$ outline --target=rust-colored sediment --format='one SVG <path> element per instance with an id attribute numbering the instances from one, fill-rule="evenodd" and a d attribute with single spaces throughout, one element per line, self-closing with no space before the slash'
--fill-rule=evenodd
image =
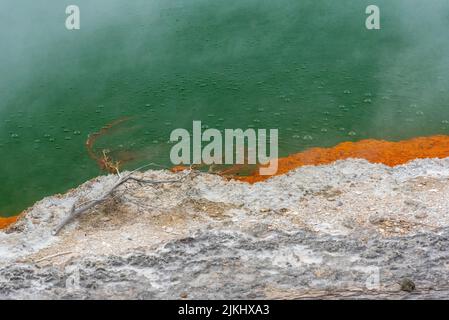
<path id="1" fill-rule="evenodd" d="M 103 127 L 97 132 L 91 133 L 86 141 L 86 146 L 88 154 L 92 159 L 96 161 L 101 170 L 111 171 L 109 166 L 107 162 L 108 158 L 104 157 L 104 155 L 97 155 L 94 150 L 94 145 L 97 139 L 105 134 L 114 127 L 121 123 L 122 123 L 130 119 L 129 117 L 123 117 L 108 124 Z M 116 173 L 113 170 L 112 173 Z"/>
<path id="2" fill-rule="evenodd" d="M 307 165 L 320 165 L 329 164 L 336 161 L 351 158 L 361 158 L 373 163 L 381 163 L 390 166 L 394 166 L 406 163 L 414 159 L 435 158 L 444 158 L 449 157 L 449 136 L 441 135 L 434 135 L 436 136 L 421 137 L 395 142 L 380 140 L 368 139 L 355 142 L 344 142 L 330 148 L 314 148 L 282 158 L 278 159 L 278 170 L 276 175 L 281 175 L 296 168 Z M 253 183 L 265 180 L 272 176 L 260 176 L 257 167 L 251 175 L 247 176 L 238 176 L 237 173 L 242 171 L 242 165 L 230 168 L 220 173 L 223 175 L 244 182 Z M 93 146 L 96 139 L 114 126 L 128 119 L 129 118 L 123 118 L 105 126 L 100 131 L 90 135 L 86 143 L 87 148 L 90 156 L 98 162 L 100 166 L 105 165 L 100 162 L 104 159 L 97 156 L 93 150 Z M 3 229 L 14 223 L 19 216 L 7 218 L 0 218 L 0 229 Z M 172 171 L 177 172 L 190 167 L 177 166 L 172 168 Z"/>
<path id="3" fill-rule="evenodd" d="M 335 161 L 350 158 L 361 158 L 373 163 L 381 163 L 390 166 L 400 165 L 415 159 L 432 158 L 442 158 L 449 157 L 449 136 L 441 135 L 434 135 L 436 136 L 421 137 L 395 142 L 380 140 L 368 139 L 355 142 L 344 142 L 330 148 L 312 148 L 303 152 L 297 153 L 278 160 L 278 170 L 276 175 L 281 175 L 293 169 L 307 165 L 320 165 L 329 164 Z M 271 176 L 261 176 L 256 169 L 253 174 L 249 176 L 233 176 L 234 179 L 250 183 L 267 180 Z"/>
<path id="4" fill-rule="evenodd" d="M 96 154 L 94 150 L 94 145 L 97 139 L 103 135 L 107 133 L 114 127 L 130 119 L 129 117 L 124 117 L 119 119 L 105 125 L 97 132 L 91 133 L 86 141 L 86 148 L 89 156 L 98 163 L 99 167 L 103 170 L 109 171 L 111 169 L 109 165 L 105 162 L 107 158 Z M 16 216 L 4 218 L 0 217 L 0 230 L 5 229 L 16 222 L 21 215 Z M 131 161 L 131 155 L 124 153 L 120 153 L 121 160 L 124 160 L 120 162 Z M 114 170 L 112 173 L 116 173 Z"/>
<path id="5" fill-rule="evenodd" d="M 0 217 L 0 230 L 3 229 L 5 229 L 12 224 L 16 222 L 19 216 L 12 216 L 14 217 L 10 217 L 4 218 Z"/>

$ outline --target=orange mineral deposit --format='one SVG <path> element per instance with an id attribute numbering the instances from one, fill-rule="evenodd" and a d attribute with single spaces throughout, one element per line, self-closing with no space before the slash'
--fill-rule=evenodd
<path id="1" fill-rule="evenodd" d="M 296 168 L 307 165 L 320 165 L 329 164 L 338 160 L 353 158 L 361 158 L 373 163 L 381 163 L 390 166 L 394 166 L 403 164 L 415 159 L 432 158 L 442 158 L 449 157 L 449 136 L 443 135 L 436 135 L 434 136 L 413 138 L 408 140 L 393 142 L 381 140 L 368 139 L 355 142 L 344 142 L 330 148 L 312 148 L 302 152 L 294 154 L 278 160 L 278 170 L 276 175 L 281 175 Z M 250 183 L 267 180 L 271 176 L 261 176 L 256 169 L 251 176 L 235 176 L 234 179 Z"/>
<path id="2" fill-rule="evenodd" d="M 0 229 L 4 229 L 11 225 L 12 224 L 16 222 L 19 216 L 12 216 L 14 217 L 10 217 L 4 218 L 0 217 Z"/>

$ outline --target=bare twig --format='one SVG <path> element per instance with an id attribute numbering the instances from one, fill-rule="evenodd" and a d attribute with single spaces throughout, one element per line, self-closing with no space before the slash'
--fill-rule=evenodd
<path id="1" fill-rule="evenodd" d="M 37 263 L 41 262 L 45 260 L 51 259 L 59 256 L 70 254 L 73 252 L 71 251 L 66 251 L 68 252 L 63 252 L 59 253 L 44 257 L 35 261 L 35 263 Z"/>
<path id="2" fill-rule="evenodd" d="M 179 182 L 186 178 L 191 172 L 191 170 L 187 171 L 185 175 L 177 179 L 167 180 L 150 180 L 142 179 L 132 176 L 136 172 L 140 170 L 149 166 L 155 165 L 151 163 L 136 169 L 129 173 L 123 176 L 118 173 L 117 174 L 119 178 L 109 191 L 105 192 L 100 198 L 91 200 L 83 203 L 78 206 L 77 209 L 74 203 L 70 212 L 59 224 L 53 231 L 53 235 L 57 235 L 61 231 L 64 226 L 70 222 L 75 218 L 90 209 L 107 200 L 114 191 L 120 186 L 126 182 L 130 180 L 140 182 L 140 183 L 155 184 L 174 183 Z"/>

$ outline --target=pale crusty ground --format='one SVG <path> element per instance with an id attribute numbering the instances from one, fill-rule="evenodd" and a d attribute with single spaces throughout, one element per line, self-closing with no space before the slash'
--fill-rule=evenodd
<path id="1" fill-rule="evenodd" d="M 431 237 L 442 237 L 449 224 L 449 159 L 426 159 L 393 168 L 360 160 L 339 161 L 331 165 L 302 167 L 289 173 L 253 185 L 224 179 L 216 175 L 193 172 L 181 183 L 154 186 L 135 182 L 128 182 L 118 189 L 113 199 L 87 213 L 69 225 L 57 237 L 50 234 L 73 204 L 97 197 L 111 186 L 117 178 L 113 175 L 96 178 L 65 194 L 47 198 L 35 204 L 16 225 L 5 232 L 0 232 L 0 295 L 9 298 L 53 298 L 57 297 L 76 298 L 176 298 L 185 297 L 170 286 L 191 289 L 189 296 L 205 298 L 290 298 L 301 298 L 308 292 L 328 292 L 329 287 L 343 296 L 353 294 L 346 287 L 355 285 L 361 290 L 360 297 L 366 294 L 363 279 L 357 270 L 370 267 L 363 254 L 371 250 L 371 243 L 377 247 L 375 267 L 385 271 L 383 290 L 398 292 L 398 283 L 405 275 L 410 276 L 409 267 L 413 253 L 391 271 L 390 251 L 381 253 L 397 241 L 417 241 L 416 237 L 424 237 L 426 256 L 416 263 L 415 269 L 426 270 L 426 258 L 436 279 L 415 279 L 418 284 L 421 280 L 426 290 L 433 285 L 447 290 L 438 283 L 447 281 L 439 273 L 449 268 L 441 257 L 440 247 L 435 246 L 436 253 L 429 252 L 433 247 Z M 131 269 L 148 282 L 148 287 L 142 287 L 130 274 L 126 282 L 127 290 L 107 289 L 115 280 L 98 279 L 108 284 L 93 289 L 86 284 L 77 294 L 69 295 L 61 283 L 68 275 L 65 270 L 69 266 L 91 265 L 90 259 L 103 261 L 106 270 L 115 275 L 123 265 L 110 264 L 110 260 L 132 257 L 138 253 L 145 255 L 145 262 L 155 255 L 162 259 L 158 266 L 146 265 L 137 270 Z M 26 291 L 26 276 L 21 283 L 21 275 L 15 286 L 11 286 L 11 266 L 35 274 L 35 268 L 57 270 L 57 284 L 48 285 L 36 275 L 32 286 L 39 289 Z M 161 285 L 155 273 L 165 271 L 168 277 L 171 264 L 165 265 L 169 261 L 180 268 L 197 263 L 196 272 L 186 270 L 186 281 L 170 278 Z M 239 266 L 222 264 L 212 273 L 205 272 L 204 259 L 216 259 L 216 250 L 220 251 L 220 259 L 238 258 Z M 236 267 L 243 278 L 238 282 L 249 286 L 244 288 L 235 283 L 234 291 L 227 292 L 219 286 L 229 280 L 219 280 Z M 187 174 L 162 171 L 148 171 L 137 175 L 150 179 L 171 179 Z M 340 243 L 341 247 L 336 248 L 340 261 L 335 256 L 314 243 Z M 293 278 L 298 281 L 293 288 L 283 285 L 279 287 L 279 282 L 296 270 L 298 275 Z M 189 284 L 197 282 L 206 283 L 213 280 L 217 288 L 208 291 Z M 419 246 L 411 245 L 398 251 L 419 250 Z M 178 246 L 183 246 L 186 257 L 179 252 Z M 93 271 L 89 278 L 95 278 L 99 271 Z M 247 259 L 254 256 L 254 266 Z M 283 248 L 271 248 L 281 243 Z M 367 246 L 361 252 L 358 246 Z"/>

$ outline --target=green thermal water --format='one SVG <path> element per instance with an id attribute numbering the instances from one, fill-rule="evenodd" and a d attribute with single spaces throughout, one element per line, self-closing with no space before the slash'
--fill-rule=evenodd
<path id="1" fill-rule="evenodd" d="M 177 127 L 191 130 L 192 120 L 201 120 L 205 126 L 217 128 L 278 128 L 280 137 L 279 148 L 281 157 L 314 146 L 332 146 L 342 141 L 372 138 L 394 140 L 449 132 L 449 37 L 449 1 L 387 0 L 375 1 L 381 10 L 381 31 L 368 31 L 365 27 L 365 9 L 372 1 L 339 0 L 171 0 L 132 0 L 23 1 L 1 0 L 0 8 L 0 215 L 13 215 L 45 196 L 64 191 L 102 173 L 96 163 L 87 155 L 85 144 L 88 134 L 97 131 L 106 124 L 126 116 L 131 118 L 97 140 L 95 150 L 109 149 L 118 154 L 131 154 L 136 160 L 127 163 L 127 168 L 133 168 L 143 163 L 154 162 L 169 166 L 170 132 Z M 68 32 L 65 27 L 65 7 L 76 2 L 81 11 L 81 30 Z"/>

